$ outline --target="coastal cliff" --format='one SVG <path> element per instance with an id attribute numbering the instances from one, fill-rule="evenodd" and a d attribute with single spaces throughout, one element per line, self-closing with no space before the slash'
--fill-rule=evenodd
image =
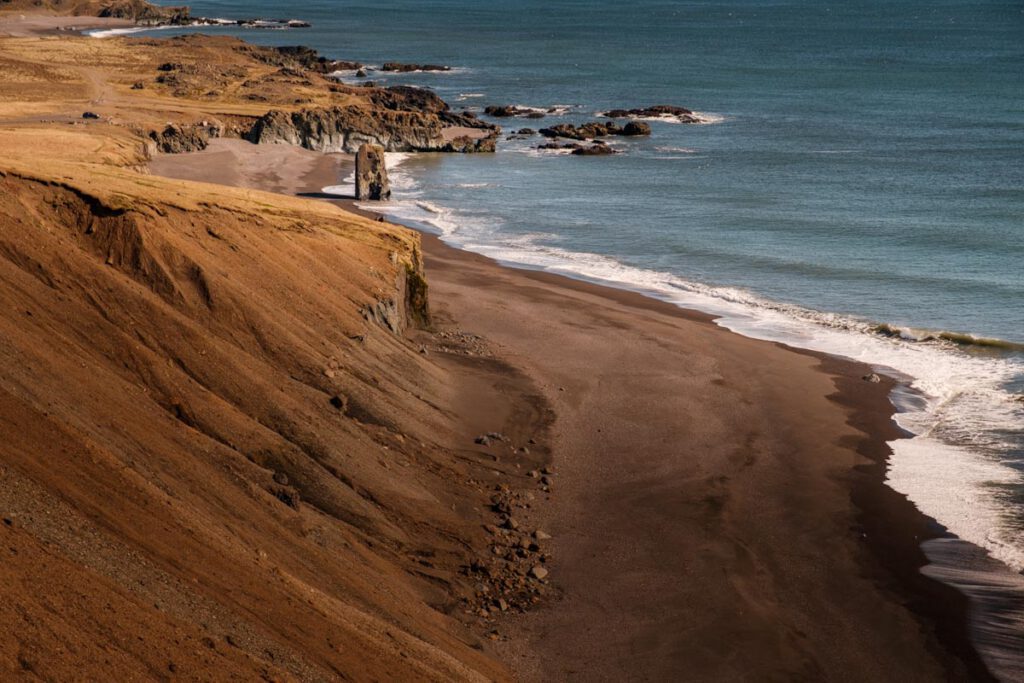
<path id="1" fill-rule="evenodd" d="M 418 111 L 386 110 L 370 113 L 363 105 L 323 109 L 310 109 L 293 112 L 273 111 L 257 120 L 245 138 L 256 144 L 277 143 L 295 144 L 314 151 L 355 153 L 362 144 L 376 144 L 391 152 L 491 152 L 495 151 L 496 135 L 483 127 L 467 128 L 449 137 L 444 132 L 450 122 L 437 113 Z"/>
<path id="2" fill-rule="evenodd" d="M 309 73 L 311 86 L 297 85 L 255 55 L 278 56 L 231 40 L 69 39 L 0 39 L 0 64 L 22 75 L 0 83 L 0 303 L 0 514 L 5 560 L 0 571 L 0 613 L 7 635 L 0 644 L 0 679 L 27 673 L 60 681 L 80 677 L 132 680 L 165 677 L 328 681 L 339 677 L 414 680 L 506 680 L 509 672 L 484 649 L 481 630 L 466 624 L 479 602 L 468 567 L 490 552 L 482 525 L 495 519 L 487 503 L 494 469 L 467 450 L 476 429 L 451 412 L 452 396 L 468 391 L 485 396 L 490 376 L 454 374 L 433 363 L 413 336 L 431 323 L 419 236 L 408 229 L 350 214 L 331 204 L 249 190 L 163 179 L 142 172 L 153 153 L 199 148 L 213 136 L 241 136 L 269 105 L 228 90 L 211 99 L 192 95 L 189 88 L 241 71 L 265 81 L 270 106 L 283 106 L 304 91 L 313 104 L 350 103 L 370 117 L 393 110 Z M 539 418 L 517 433 L 501 408 L 486 425 L 525 440 L 543 431 Z M 430 131 L 444 130 L 442 113 L 421 113 Z M 546 451 L 539 447 L 522 461 L 539 468 Z M 189 76 L 174 83 L 157 79 L 173 72 Z M 196 69 L 159 68 L 172 62 L 196 65 Z M 489 402 L 499 406 L 512 399 L 498 394 Z"/>

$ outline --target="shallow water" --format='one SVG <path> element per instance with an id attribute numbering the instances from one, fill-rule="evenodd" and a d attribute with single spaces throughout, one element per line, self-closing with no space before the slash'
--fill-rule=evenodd
<path id="1" fill-rule="evenodd" d="M 894 443 L 888 482 L 954 533 L 984 549 L 1014 572 L 1024 569 L 1024 285 L 1024 9 L 1019 2 L 933 1 L 766 2 L 762 0 L 609 3 L 562 0 L 481 3 L 459 0 L 368 3 L 321 0 L 293 5 L 276 0 L 195 2 L 195 13 L 211 16 L 304 18 L 315 24 L 305 31 L 231 31 L 259 43 L 312 45 L 330 56 L 378 64 L 390 60 L 451 64 L 452 73 L 391 75 L 377 81 L 430 86 L 457 107 L 511 104 L 560 109 L 542 121 L 506 119 L 499 122 L 511 129 L 587 120 L 608 108 L 674 103 L 705 113 L 712 124 L 684 125 L 653 121 L 650 139 L 612 140 L 622 155 L 582 159 L 533 149 L 539 138 L 503 142 L 497 155 L 392 157 L 395 197 L 387 212 L 431 226 L 452 243 L 512 263 L 637 289 L 667 300 L 717 313 L 723 325 L 742 333 L 856 358 L 903 378 L 910 388 L 897 402 L 900 424 L 917 436 Z"/>

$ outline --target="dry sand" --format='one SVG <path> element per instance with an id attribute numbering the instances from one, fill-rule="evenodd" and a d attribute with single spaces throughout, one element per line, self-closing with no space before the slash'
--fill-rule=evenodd
<path id="1" fill-rule="evenodd" d="M 737 336 L 713 325 L 707 318 L 641 296 L 540 273 L 504 268 L 485 258 L 451 249 L 430 235 L 423 238 L 435 325 L 481 335 L 504 363 L 531 379 L 554 409 L 552 492 L 536 510 L 539 524 L 554 536 L 551 578 L 561 597 L 540 609 L 499 623 L 500 653 L 523 680 L 765 680 L 918 681 L 986 679 L 987 674 L 965 641 L 962 599 L 917 573 L 923 560 L 915 542 L 930 533 L 928 521 L 882 483 L 886 439 L 895 437 L 887 395 L 890 385 L 863 382 L 866 367 Z M 485 425 L 486 396 L 473 395 L 458 407 L 465 422 Z M 304 176 L 311 190 L 328 183 L 314 172 Z M 459 364 L 440 356 L 435 362 L 457 374 Z M 260 178 L 249 176 L 239 182 L 259 186 Z"/>
<path id="2" fill-rule="evenodd" d="M 277 192 L 283 194 L 317 194 L 322 187 L 339 184 L 352 173 L 354 166 L 353 155 L 332 154 L 328 155 L 289 145 L 255 145 L 244 140 L 220 138 L 212 140 L 206 150 L 182 154 L 157 156 L 148 166 L 153 174 L 167 177 Z M 317 180 L 325 184 L 316 187 Z"/>

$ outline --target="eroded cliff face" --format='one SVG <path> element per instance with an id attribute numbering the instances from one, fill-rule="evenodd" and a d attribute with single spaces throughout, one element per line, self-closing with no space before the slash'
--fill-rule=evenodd
<path id="1" fill-rule="evenodd" d="M 402 228 L 354 217 L 326 204 L 136 175 L 111 167 L 69 172 L 60 179 L 0 167 L 0 479 L 4 563 L 0 573 L 0 618 L 8 626 L 3 659 L 51 680 L 72 678 L 81 662 L 102 662 L 105 677 L 121 681 L 171 674 L 212 679 L 335 680 L 340 677 L 400 680 L 484 680 L 505 678 L 503 669 L 470 644 L 472 636 L 446 614 L 473 590 L 461 573 L 481 522 L 466 512 L 486 503 L 461 483 L 471 476 L 449 447 L 453 439 L 445 376 L 400 335 L 428 317 L 418 238 Z"/>
<path id="2" fill-rule="evenodd" d="M 446 135 L 444 130 L 456 128 L 444 116 L 433 112 L 368 108 L 365 104 L 339 107 L 308 109 L 294 112 L 272 111 L 257 120 L 245 138 L 257 144 L 284 143 L 302 146 L 307 149 L 328 153 L 356 153 L 362 144 L 376 144 L 391 152 L 494 152 L 498 132 L 481 128 L 468 129 L 471 134 Z"/>

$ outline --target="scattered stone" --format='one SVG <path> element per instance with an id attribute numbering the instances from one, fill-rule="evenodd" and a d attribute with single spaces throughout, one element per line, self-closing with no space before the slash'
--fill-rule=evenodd
<path id="1" fill-rule="evenodd" d="M 528 474 L 531 478 L 535 479 L 539 479 L 541 473 L 537 470 L 531 470 Z"/>
<path id="2" fill-rule="evenodd" d="M 546 568 L 538 564 L 533 567 L 529 572 L 531 576 L 538 580 L 543 580 L 548 576 L 549 572 Z"/>
<path id="3" fill-rule="evenodd" d="M 536 540 L 540 541 L 549 540 L 553 537 L 544 531 L 539 529 L 533 532 L 533 536 Z"/>
<path id="4" fill-rule="evenodd" d="M 347 409 L 347 405 L 348 401 L 347 397 L 339 395 L 333 395 L 329 400 L 331 406 L 340 411 L 345 412 Z"/>
<path id="5" fill-rule="evenodd" d="M 91 111 L 87 111 L 82 114 L 82 119 L 89 119 L 93 120 L 100 119 L 99 115 Z"/>
<path id="6" fill-rule="evenodd" d="M 482 435 L 475 438 L 474 442 L 477 444 L 487 446 L 490 444 L 490 439 L 487 435 Z"/>
<path id="7" fill-rule="evenodd" d="M 355 75 L 358 78 L 366 78 L 367 74 L 366 70 L 361 68 L 362 69 L 358 69 Z"/>
<path id="8" fill-rule="evenodd" d="M 878 374 L 874 373 L 869 374 L 862 377 L 863 380 L 872 383 L 880 383 L 882 380 Z"/>

